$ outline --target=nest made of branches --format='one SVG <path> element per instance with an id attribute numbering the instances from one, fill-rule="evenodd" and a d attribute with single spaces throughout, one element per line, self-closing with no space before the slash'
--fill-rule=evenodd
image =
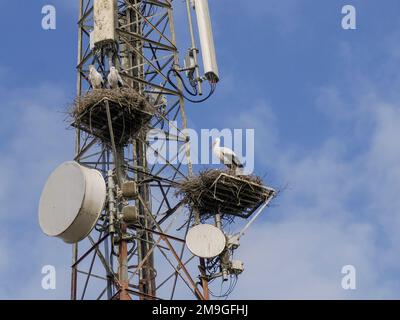
<path id="1" fill-rule="evenodd" d="M 237 176 L 228 171 L 220 170 L 207 170 L 199 173 L 199 175 L 191 177 L 188 180 L 180 182 L 177 193 L 182 199 L 183 203 L 198 210 L 201 216 L 206 217 L 212 216 L 216 214 L 237 216 L 248 218 L 259 206 L 270 198 L 274 196 L 275 192 L 273 189 L 264 186 L 262 179 L 254 175 L 243 175 Z"/>
<path id="2" fill-rule="evenodd" d="M 90 91 L 86 94 L 76 98 L 68 113 L 72 119 L 72 125 L 107 142 L 111 142 L 111 137 L 108 123 L 107 108 L 107 103 L 109 107 L 115 142 L 118 144 L 125 144 L 131 137 L 142 129 L 151 119 L 155 113 L 155 108 L 141 95 L 135 90 L 131 88 L 120 88 L 116 89 L 95 89 Z"/>

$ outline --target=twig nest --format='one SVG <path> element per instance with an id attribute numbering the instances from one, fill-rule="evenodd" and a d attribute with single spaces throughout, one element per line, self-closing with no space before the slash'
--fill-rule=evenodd
<path id="1" fill-rule="evenodd" d="M 76 98 L 70 111 L 70 115 L 72 119 L 72 125 L 100 139 L 104 142 L 111 142 L 110 128 L 108 124 L 107 109 L 107 103 L 110 109 L 111 120 L 115 143 L 121 145 L 128 143 L 129 139 L 138 132 L 151 120 L 155 113 L 155 108 L 141 95 L 135 90 L 131 88 L 120 88 L 116 89 L 95 89 L 80 97 Z"/>
<path id="2" fill-rule="evenodd" d="M 232 175 L 229 171 L 215 170 L 206 170 L 195 176 L 189 178 L 188 180 L 180 182 L 178 189 L 177 195 L 182 197 L 182 201 L 190 207 L 197 209 L 202 216 L 206 215 L 208 216 L 217 214 L 237 216 L 247 218 L 263 203 L 275 194 L 274 190 L 265 186 L 264 185 L 261 178 L 253 175 L 249 176 L 240 176 Z"/>

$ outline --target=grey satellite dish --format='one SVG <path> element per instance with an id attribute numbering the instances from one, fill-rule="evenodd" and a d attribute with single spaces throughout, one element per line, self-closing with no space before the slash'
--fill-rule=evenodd
<path id="1" fill-rule="evenodd" d="M 54 171 L 49 178 L 42 192 L 39 205 L 39 222 L 42 230 L 47 235 L 60 238 L 68 243 L 75 243 L 80 241 L 86 237 L 91 231 L 95 225 L 104 206 L 106 195 L 106 185 L 104 179 L 99 171 L 81 166 L 76 162 L 71 161 L 63 164 Z"/>
<path id="2" fill-rule="evenodd" d="M 186 237 L 186 244 L 191 253 L 192 253 L 196 256 L 203 258 L 212 258 L 217 256 L 222 253 L 225 248 L 226 244 L 226 238 L 222 231 L 216 227 L 212 225 L 206 224 L 200 224 L 190 229 Z"/>

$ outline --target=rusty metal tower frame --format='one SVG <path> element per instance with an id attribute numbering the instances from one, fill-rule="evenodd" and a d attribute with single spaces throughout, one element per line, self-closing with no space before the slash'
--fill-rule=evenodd
<path id="1" fill-rule="evenodd" d="M 198 214 L 182 207 L 174 195 L 174 185 L 178 179 L 187 179 L 192 173 L 189 142 L 183 131 L 187 126 L 183 96 L 178 78 L 176 89 L 169 84 L 167 74 L 179 61 L 175 31 L 172 0 L 118 0 L 117 50 L 111 59 L 122 67 L 124 81 L 142 95 L 152 94 L 160 111 L 148 125 L 148 129 L 156 128 L 164 132 L 167 140 L 176 142 L 176 154 L 172 159 L 186 157 L 186 164 L 165 159 L 165 165 L 151 165 L 146 162 L 146 154 L 149 147 L 144 132 L 131 138 L 128 144 L 119 145 L 113 141 L 113 118 L 109 115 L 108 127 L 112 142 L 106 142 L 76 127 L 76 160 L 80 164 L 98 169 L 110 183 L 110 176 L 115 175 L 116 185 L 126 178 L 137 183 L 139 196 L 132 203 L 138 210 L 140 220 L 135 226 L 128 226 L 122 221 L 111 221 L 116 217 L 112 211 L 116 200 L 109 194 L 106 206 L 95 228 L 86 239 L 73 246 L 71 285 L 71 299 L 169 299 L 174 299 L 178 287 L 185 287 L 194 298 L 205 300 L 209 298 L 208 283 L 204 274 L 204 261 L 193 256 L 185 249 L 185 237 L 190 223 L 181 224 L 192 219 L 198 219 Z M 77 96 L 81 96 L 90 90 L 88 80 L 88 65 L 97 63 L 101 72 L 103 55 L 91 49 L 90 33 L 93 29 L 94 0 L 79 0 L 78 39 Z M 158 103 L 167 96 L 167 104 Z M 181 222 L 177 216 L 181 212 L 184 218 Z M 164 272 L 166 267 L 171 267 L 170 272 Z"/>

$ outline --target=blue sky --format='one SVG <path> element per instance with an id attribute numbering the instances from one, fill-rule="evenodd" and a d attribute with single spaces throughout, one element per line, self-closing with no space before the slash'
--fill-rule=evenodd
<path id="1" fill-rule="evenodd" d="M 256 133 L 256 172 L 261 175 L 267 173 L 267 183 L 279 187 L 288 185 L 275 204 L 246 235 L 237 253 L 245 263 L 246 271 L 241 277 L 232 298 L 377 298 L 400 299 L 400 258 L 398 254 L 400 219 L 400 147 L 398 141 L 400 133 L 399 75 L 400 63 L 400 4 L 397 0 L 329 1 L 301 0 L 210 0 L 220 70 L 221 82 L 214 96 L 204 104 L 187 106 L 190 126 L 196 129 L 209 128 L 254 128 Z M 0 25 L 3 31 L 0 55 L 0 196 L 0 298 L 68 298 L 70 248 L 60 241 L 43 236 L 37 222 L 37 207 L 41 189 L 49 173 L 60 163 L 73 157 L 73 133 L 64 121 L 65 106 L 74 98 L 77 32 L 76 25 L 77 8 L 74 0 L 42 1 L 0 0 Z M 58 274 L 57 291 L 41 291 L 41 267 L 46 264 L 56 265 Z M 41 7 L 51 3 L 57 7 L 57 31 L 41 30 Z M 357 290 L 347 292 L 341 288 L 341 267 L 350 264 L 357 268 Z M 357 30 L 344 31 L 341 27 L 341 9 L 348 3 L 357 8 Z M 176 0 L 179 44 L 183 53 L 189 44 L 184 24 L 183 3 Z"/>

